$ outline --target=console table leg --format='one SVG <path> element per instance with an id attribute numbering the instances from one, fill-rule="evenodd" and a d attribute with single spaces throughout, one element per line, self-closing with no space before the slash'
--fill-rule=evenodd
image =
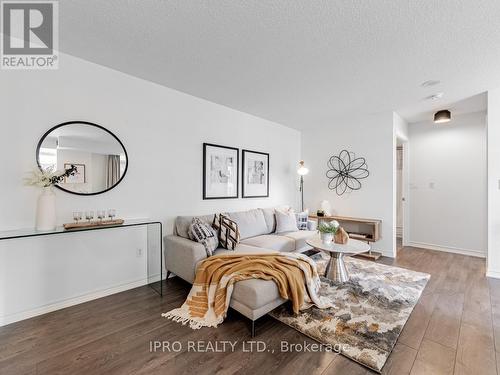
<path id="1" fill-rule="evenodd" d="M 163 252 L 163 234 L 162 225 L 160 222 L 159 227 L 159 242 L 160 268 L 160 296 L 163 297 L 163 259 L 164 261 Z"/>
<path id="2" fill-rule="evenodd" d="M 161 296 L 163 296 L 163 281 L 164 283 L 163 274 L 163 245 L 162 224 L 159 222 L 149 224 L 147 227 L 147 245 L 148 249 L 147 266 L 147 275 L 149 286 L 157 292 Z M 153 242 L 153 238 L 157 235 L 152 233 L 155 227 L 159 231 L 157 233 L 159 242 L 156 246 Z M 159 289 L 156 285 L 158 281 L 155 279 L 159 276 Z M 158 259 L 159 261 L 157 264 L 153 259 Z M 159 255 L 154 253 L 158 250 Z M 159 271 L 158 268 L 158 263 L 159 265 Z M 159 256 L 159 259 L 156 257 Z"/>

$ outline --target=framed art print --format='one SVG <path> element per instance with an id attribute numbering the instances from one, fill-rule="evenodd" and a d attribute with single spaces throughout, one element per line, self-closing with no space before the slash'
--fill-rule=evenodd
<path id="1" fill-rule="evenodd" d="M 65 163 L 64 166 L 64 170 L 69 169 L 73 164 L 76 168 L 76 173 L 67 177 L 64 178 L 64 183 L 69 184 L 81 184 L 86 183 L 86 168 L 85 164 Z"/>
<path id="2" fill-rule="evenodd" d="M 239 149 L 235 148 L 205 143 L 203 145 L 203 199 L 219 199 L 238 198 L 238 177 L 239 155 Z"/>
<path id="3" fill-rule="evenodd" d="M 261 152 L 246 150 L 242 150 L 242 198 L 269 197 L 269 154 Z"/>

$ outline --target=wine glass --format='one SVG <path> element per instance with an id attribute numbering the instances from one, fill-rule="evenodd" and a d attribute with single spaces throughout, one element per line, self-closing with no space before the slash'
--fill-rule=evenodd
<path id="1" fill-rule="evenodd" d="M 85 215 L 86 219 L 90 224 L 94 217 L 94 211 L 86 211 Z"/>
<path id="2" fill-rule="evenodd" d="M 78 224 L 79 221 L 82 220 L 82 212 L 78 211 L 74 211 L 76 212 L 73 212 L 73 218 L 76 224 Z"/>
<path id="3" fill-rule="evenodd" d="M 97 216 L 101 223 L 102 223 L 102 222 L 106 215 L 104 210 L 97 210 Z"/>
<path id="4" fill-rule="evenodd" d="M 112 221 L 116 215 L 116 210 L 114 209 L 109 209 L 108 212 L 108 216 L 110 219 L 110 221 Z"/>

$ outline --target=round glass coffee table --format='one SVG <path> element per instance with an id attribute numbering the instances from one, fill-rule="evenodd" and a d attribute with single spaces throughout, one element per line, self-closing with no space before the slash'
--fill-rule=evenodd
<path id="1" fill-rule="evenodd" d="M 329 279 L 335 282 L 345 282 L 349 280 L 349 276 L 344 261 L 344 256 L 353 255 L 366 252 L 370 250 L 370 245 L 361 241 L 350 238 L 346 244 L 338 244 L 333 242 L 326 244 L 318 237 L 307 239 L 306 243 L 315 249 L 330 254 L 330 260 L 326 268 L 324 276 Z"/>

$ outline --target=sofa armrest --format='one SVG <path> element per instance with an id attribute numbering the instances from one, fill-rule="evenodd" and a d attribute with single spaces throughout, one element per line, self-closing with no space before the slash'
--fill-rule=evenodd
<path id="1" fill-rule="evenodd" d="M 164 236 L 165 254 L 165 259 L 166 269 L 192 284 L 194 280 L 197 263 L 207 257 L 205 247 L 200 243 L 175 235 Z"/>

